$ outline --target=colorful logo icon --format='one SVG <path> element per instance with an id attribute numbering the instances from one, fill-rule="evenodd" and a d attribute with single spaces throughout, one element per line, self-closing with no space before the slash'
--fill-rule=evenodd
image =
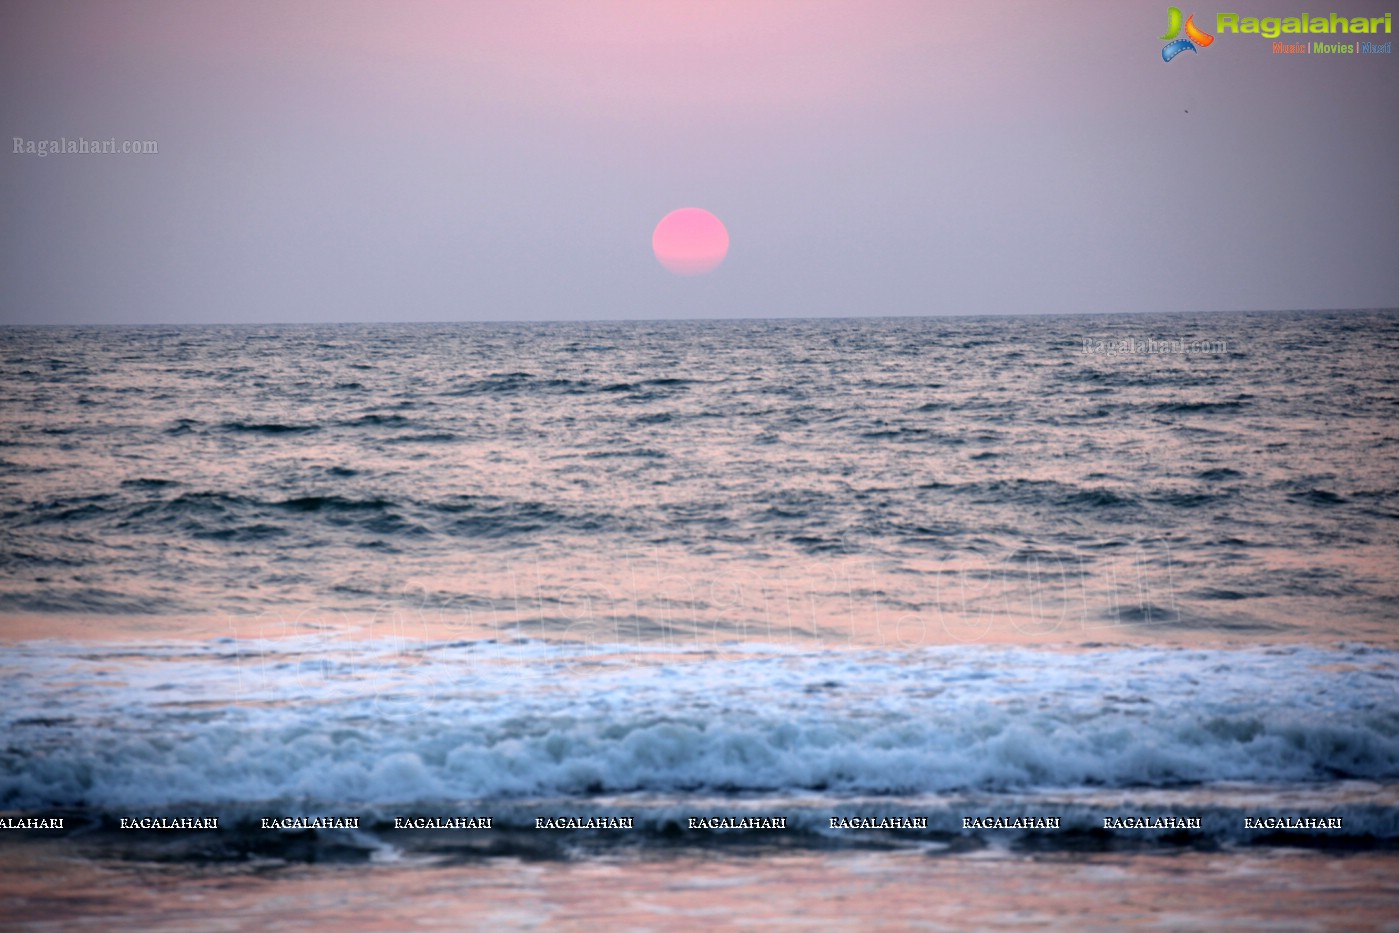
<path id="1" fill-rule="evenodd" d="M 1182 27 L 1181 10 L 1171 6 L 1168 10 L 1168 30 L 1160 39 L 1168 43 L 1162 49 L 1162 61 L 1169 62 L 1183 51 L 1197 52 L 1197 47 L 1209 46 L 1214 40 L 1214 36 L 1204 33 L 1193 24 L 1193 13 L 1185 19 L 1184 28 L 1187 38 L 1178 38 Z"/>

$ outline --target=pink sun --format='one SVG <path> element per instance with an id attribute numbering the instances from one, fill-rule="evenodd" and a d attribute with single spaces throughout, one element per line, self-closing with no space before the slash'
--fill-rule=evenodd
<path id="1" fill-rule="evenodd" d="M 725 226 L 714 214 L 700 208 L 688 207 L 673 211 L 660 220 L 653 233 L 652 246 L 657 259 L 667 270 L 677 275 L 694 276 L 710 272 L 722 262 L 728 252 L 729 238 Z"/>

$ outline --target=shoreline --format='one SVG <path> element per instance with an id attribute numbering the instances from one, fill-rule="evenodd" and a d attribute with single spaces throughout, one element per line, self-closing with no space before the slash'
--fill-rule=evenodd
<path id="1" fill-rule="evenodd" d="M 918 852 L 772 852 L 645 855 L 544 863 L 507 856 L 459 864 L 285 865 L 252 862 L 238 867 L 150 861 L 121 863 L 77 861 L 58 853 L 31 853 L 22 859 L 0 848 L 0 907 L 14 930 L 81 929 L 97 922 L 155 931 L 216 931 L 234 928 L 285 931 L 331 927 L 353 933 L 407 928 L 433 930 L 546 928 L 559 931 L 664 929 L 735 931 L 781 923 L 787 928 L 831 931 L 902 930 L 932 923 L 954 929 L 1101 931 L 1166 925 L 1226 931 L 1259 929 L 1377 931 L 1391 928 L 1399 895 L 1395 853 L 1357 853 L 1341 857 L 1306 851 L 1012 854 L 986 850 L 963 857 L 933 858 Z"/>

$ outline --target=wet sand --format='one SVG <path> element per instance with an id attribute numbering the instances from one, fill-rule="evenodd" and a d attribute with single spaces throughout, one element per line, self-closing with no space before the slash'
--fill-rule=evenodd
<path id="1" fill-rule="evenodd" d="M 287 931 L 333 929 L 350 933 L 411 930 L 724 931 L 779 929 L 838 931 L 905 930 L 1088 931 L 1157 930 L 1266 931 L 1382 931 L 1399 929 L 1399 854 L 1384 851 L 1341 855 L 1282 849 L 1222 853 L 1021 855 L 992 850 L 957 857 L 916 852 L 685 854 L 562 861 L 489 860 L 451 865 L 288 866 L 271 863 L 214 866 L 80 860 L 49 844 L 4 847 L 0 905 L 8 930 Z"/>

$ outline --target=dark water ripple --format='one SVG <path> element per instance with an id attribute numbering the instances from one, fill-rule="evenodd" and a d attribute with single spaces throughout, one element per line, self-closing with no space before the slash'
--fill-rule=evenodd
<path id="1" fill-rule="evenodd" d="M 601 580 L 596 569 L 642 558 L 780 575 L 836 553 L 865 560 L 870 591 L 926 608 L 928 579 L 973 558 L 1009 580 L 1025 554 L 1042 554 L 1101 585 L 1115 549 L 1137 547 L 1138 566 L 1169 567 L 1175 618 L 1372 634 L 1392 629 L 1399 597 L 1399 315 L 1361 312 L 1043 318 L 235 327 L 5 328 L 0 333 L 0 563 L 6 609 L 50 612 L 230 612 L 290 605 L 349 606 L 417 593 L 481 594 L 512 560 Z M 1084 352 L 1089 341 L 1220 340 L 1209 353 Z M 1089 605 L 1124 620 L 1155 605 L 1161 593 L 1123 609 Z"/>

